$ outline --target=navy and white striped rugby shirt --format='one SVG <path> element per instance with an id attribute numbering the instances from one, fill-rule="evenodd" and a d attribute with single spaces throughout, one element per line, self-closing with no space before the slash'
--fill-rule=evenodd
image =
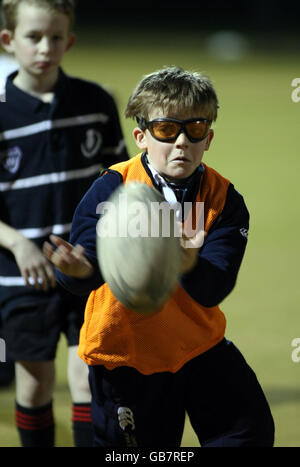
<path id="1" fill-rule="evenodd" d="M 53 102 L 48 104 L 22 91 L 13 84 L 14 72 L 8 77 L 6 87 L 6 103 L 0 104 L 0 219 L 16 229 L 39 246 L 53 233 L 68 239 L 74 211 L 79 202 L 103 168 L 128 158 L 115 103 L 110 94 L 97 84 L 69 76 L 60 71 Z M 7 249 L 0 248 L 0 306 L 7 299 L 22 297 L 23 304 L 33 292 L 25 283 L 11 254 Z"/>

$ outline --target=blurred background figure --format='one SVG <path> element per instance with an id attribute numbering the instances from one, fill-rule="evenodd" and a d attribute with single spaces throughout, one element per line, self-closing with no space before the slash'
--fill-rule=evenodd
<path id="1" fill-rule="evenodd" d="M 0 388 L 6 388 L 13 384 L 15 374 L 14 367 L 14 362 L 10 359 L 8 355 L 6 355 L 6 361 L 0 361 Z M 0 331 L 0 337 L 1 335 L 1 329 Z"/>
<path id="2" fill-rule="evenodd" d="M 0 101 L 3 101 L 5 98 L 4 94 L 5 92 L 5 84 L 7 76 L 18 68 L 18 65 L 14 58 L 9 55 L 4 53 L 0 53 Z"/>
<path id="3" fill-rule="evenodd" d="M 0 53 L 0 102 L 5 101 L 5 84 L 7 76 L 18 68 L 17 61 L 9 55 L 4 53 Z M 0 363 L 0 387 L 8 387 L 13 383 L 14 379 L 14 363 L 9 357 L 9 355 L 6 355 L 6 361 Z M 0 322 L 0 338 L 1 336 L 1 320 Z"/>

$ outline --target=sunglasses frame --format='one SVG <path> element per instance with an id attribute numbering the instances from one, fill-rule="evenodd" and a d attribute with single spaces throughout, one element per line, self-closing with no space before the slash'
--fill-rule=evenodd
<path id="1" fill-rule="evenodd" d="M 185 120 L 180 120 L 172 118 L 162 117 L 151 121 L 147 121 L 143 118 L 137 118 L 138 125 L 144 132 L 147 128 L 149 130 L 153 138 L 159 141 L 164 142 L 175 142 L 181 132 L 184 132 L 190 142 L 194 143 L 199 142 L 203 140 L 207 137 L 212 121 L 206 118 L 201 117 L 197 118 L 192 118 Z M 161 139 L 157 137 L 152 133 L 151 124 L 157 122 L 167 122 L 176 123 L 180 125 L 180 127 L 177 133 L 174 137 Z M 207 122 L 207 132 L 204 137 L 200 138 L 194 138 L 189 135 L 186 128 L 186 124 L 194 122 L 198 122 L 196 121 Z"/>

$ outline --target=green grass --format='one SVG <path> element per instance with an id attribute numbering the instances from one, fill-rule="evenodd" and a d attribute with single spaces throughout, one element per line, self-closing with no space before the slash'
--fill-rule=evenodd
<path id="1" fill-rule="evenodd" d="M 291 339 L 300 336 L 299 317 L 300 289 L 299 284 L 299 192 L 300 152 L 299 127 L 300 105 L 291 101 L 291 80 L 299 75 L 299 59 L 288 51 L 276 54 L 263 51 L 258 47 L 240 62 L 221 62 L 208 55 L 202 47 L 201 37 L 181 31 L 177 35 L 157 37 L 148 33 L 138 38 L 133 32 L 129 37 L 124 31 L 106 31 L 82 35 L 74 48 L 65 56 L 64 67 L 69 73 L 96 81 L 108 87 L 117 100 L 122 125 L 131 156 L 137 153 L 131 134 L 135 123 L 122 118 L 129 95 L 141 76 L 165 65 L 176 64 L 190 69 L 204 71 L 214 80 L 221 106 L 215 129 L 215 139 L 204 160 L 231 180 L 244 197 L 251 215 L 251 227 L 248 247 L 236 287 L 221 306 L 227 318 L 227 335 L 241 350 L 256 373 L 267 395 L 276 424 L 276 446 L 300 446 L 300 365 L 291 361 Z M 57 362 L 58 384 L 54 399 L 57 423 L 57 443 L 61 446 L 72 446 L 69 399 L 66 381 L 66 360 L 65 343 L 61 341 Z M 17 446 L 19 442 L 13 424 L 14 393 L 12 389 L 0 392 L 0 446 Z M 182 446 L 197 446 L 197 441 L 187 420 Z"/>

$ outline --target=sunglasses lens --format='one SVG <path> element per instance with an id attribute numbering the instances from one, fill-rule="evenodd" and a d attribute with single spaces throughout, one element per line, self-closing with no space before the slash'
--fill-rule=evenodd
<path id="1" fill-rule="evenodd" d="M 171 121 L 173 120 L 155 121 L 147 122 L 147 126 L 149 130 L 153 137 L 161 141 L 170 142 L 176 139 L 184 127 L 184 130 L 188 137 L 192 142 L 200 141 L 206 137 L 210 126 L 210 122 L 206 120 L 195 120 L 193 121 Z"/>
<path id="2" fill-rule="evenodd" d="M 196 122 L 192 122 L 186 123 L 186 129 L 188 134 L 191 138 L 198 139 L 202 139 L 207 135 L 208 129 L 208 123 L 204 121 L 194 121 Z"/>
<path id="3" fill-rule="evenodd" d="M 153 136 L 158 139 L 165 140 L 176 137 L 177 134 L 180 128 L 179 124 L 175 122 L 167 122 L 161 121 L 163 122 L 151 122 L 149 126 L 149 129 Z"/>

